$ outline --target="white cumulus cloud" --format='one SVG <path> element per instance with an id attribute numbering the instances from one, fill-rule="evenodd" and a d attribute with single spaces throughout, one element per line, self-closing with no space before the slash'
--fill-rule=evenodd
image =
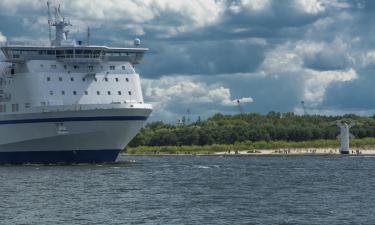
<path id="1" fill-rule="evenodd" d="M 321 43 L 302 41 L 295 43 L 289 42 L 279 46 L 268 53 L 261 67 L 262 74 L 265 76 L 275 76 L 279 77 L 288 76 L 293 76 L 295 80 L 295 85 L 300 87 L 300 94 L 299 98 L 312 106 L 317 106 L 324 100 L 327 88 L 332 84 L 336 82 L 344 82 L 351 81 L 358 78 L 357 72 L 351 67 L 342 69 L 326 70 L 319 70 L 307 68 L 305 64 L 306 58 L 308 58 L 316 55 L 323 56 L 322 59 L 329 60 L 333 63 L 336 61 L 332 59 L 341 53 L 346 55 L 346 44 L 341 40 L 337 40 L 330 43 Z"/>
<path id="2" fill-rule="evenodd" d="M 0 31 L 0 42 L 5 42 L 7 39 Z"/>
<path id="3" fill-rule="evenodd" d="M 177 115 L 176 105 L 186 107 L 196 108 L 204 106 L 207 111 L 216 109 L 221 107 L 236 106 L 238 100 L 232 98 L 230 89 L 220 84 L 208 84 L 202 80 L 201 80 L 199 76 L 183 76 L 179 75 L 177 76 L 164 76 L 159 79 L 143 79 L 142 84 L 145 95 L 145 98 L 152 102 L 155 109 L 154 114 L 163 117 L 166 115 Z M 251 97 L 244 97 L 239 99 L 242 104 L 254 102 Z"/>

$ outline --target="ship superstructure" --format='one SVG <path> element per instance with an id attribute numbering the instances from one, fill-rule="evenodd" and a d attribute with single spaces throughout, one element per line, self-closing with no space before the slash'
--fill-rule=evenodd
<path id="1" fill-rule="evenodd" d="M 144 103 L 140 82 L 140 78 L 134 67 L 141 62 L 144 54 L 148 49 L 139 47 L 139 40 L 135 40 L 135 47 L 127 48 L 116 48 L 104 46 L 96 46 L 68 40 L 68 32 L 67 27 L 71 25 L 61 14 L 59 6 L 55 11 L 55 20 L 48 19 L 50 27 L 55 27 L 56 32 L 53 41 L 50 34 L 51 45 L 45 46 L 10 44 L 6 43 L 0 47 L 8 63 L 0 70 L 0 163 L 71 163 L 115 161 L 119 153 L 137 133 L 152 110 L 152 106 Z"/>

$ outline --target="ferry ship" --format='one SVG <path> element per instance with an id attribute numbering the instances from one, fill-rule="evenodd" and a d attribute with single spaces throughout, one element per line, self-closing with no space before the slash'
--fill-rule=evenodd
<path id="1" fill-rule="evenodd" d="M 54 19 L 51 18 L 50 3 L 48 2 L 50 41 L 48 45 L 38 45 L 5 43 L 1 44 L 1 50 L 5 57 L 0 70 L 0 164 L 51 163 L 92 163 L 111 162 L 115 161 L 120 153 L 138 132 L 152 111 L 152 105 L 144 103 L 139 75 L 135 70 L 135 65 L 141 63 L 143 56 L 148 49 L 140 47 L 140 42 L 137 38 L 131 48 L 119 48 L 93 45 L 69 40 L 67 27 L 72 25 L 60 12 L 60 6 L 54 8 Z M 51 33 L 52 27 L 56 30 L 53 39 Z"/>

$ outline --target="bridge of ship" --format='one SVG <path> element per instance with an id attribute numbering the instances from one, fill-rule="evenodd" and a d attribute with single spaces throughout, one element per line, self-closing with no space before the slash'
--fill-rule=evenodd
<path id="1" fill-rule="evenodd" d="M 104 46 L 84 46 L 62 47 L 51 46 L 49 47 L 20 46 L 5 46 L 0 48 L 5 55 L 7 62 L 18 63 L 22 63 L 29 60 L 55 60 L 67 63 L 99 63 L 105 61 L 127 61 L 133 64 L 140 64 L 144 54 L 149 49 L 145 48 L 112 48 Z"/>

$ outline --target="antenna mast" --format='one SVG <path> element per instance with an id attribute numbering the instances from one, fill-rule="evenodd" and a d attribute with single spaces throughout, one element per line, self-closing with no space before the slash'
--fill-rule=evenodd
<path id="1" fill-rule="evenodd" d="M 240 114 L 244 114 L 244 111 L 241 105 L 241 103 L 239 99 L 237 99 L 237 105 L 239 109 L 240 113 Z"/>
<path id="2" fill-rule="evenodd" d="M 50 1 L 47 1 L 48 13 L 48 18 L 49 34 L 49 38 L 51 44 L 52 42 L 52 38 L 51 27 L 52 21 L 51 16 L 50 5 Z"/>
<path id="3" fill-rule="evenodd" d="M 90 27 L 88 27 L 87 30 L 87 44 L 89 47 L 91 40 L 90 41 L 91 38 L 91 34 Z"/>
<path id="4" fill-rule="evenodd" d="M 306 107 L 305 106 L 305 102 L 303 101 L 301 101 L 301 103 L 303 111 L 303 115 L 307 115 Z"/>

